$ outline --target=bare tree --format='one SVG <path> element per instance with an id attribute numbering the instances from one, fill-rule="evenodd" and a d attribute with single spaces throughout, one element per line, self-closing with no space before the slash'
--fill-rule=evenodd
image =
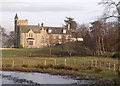
<path id="1" fill-rule="evenodd" d="M 120 9 L 119 4 L 120 6 L 120 1 L 118 0 L 103 0 L 98 4 L 105 6 L 105 11 L 103 17 L 105 19 L 112 18 L 110 17 L 119 18 L 120 16 Z"/>
<path id="2" fill-rule="evenodd" d="M 15 34 L 13 30 L 12 32 L 11 30 L 10 35 L 8 35 L 8 37 L 5 43 L 6 47 L 13 47 L 14 46 L 15 38 Z"/>
<path id="3" fill-rule="evenodd" d="M 104 32 L 103 25 L 101 21 L 96 21 L 91 23 L 92 25 L 91 29 L 91 33 L 93 36 L 95 40 L 95 44 L 96 48 L 95 51 L 96 49 L 96 55 L 103 55 L 104 51 L 104 44 L 103 40 Z"/>
<path id="4" fill-rule="evenodd" d="M 103 17 L 104 20 L 108 19 L 112 17 L 117 18 L 118 22 L 118 51 L 120 51 L 120 47 L 119 49 L 120 45 L 120 1 L 118 0 L 102 0 L 99 4 L 106 6 L 105 7 L 105 11 Z"/>
<path id="5" fill-rule="evenodd" d="M 4 28 L 0 26 L 0 43 L 1 47 L 7 47 L 6 43 L 9 37 L 6 33 L 5 28 Z"/>

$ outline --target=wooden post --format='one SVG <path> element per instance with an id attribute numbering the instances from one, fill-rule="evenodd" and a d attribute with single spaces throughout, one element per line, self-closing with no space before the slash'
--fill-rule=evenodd
<path id="1" fill-rule="evenodd" d="M 29 56 L 30 58 L 31 56 L 31 52 Z"/>
<path id="2" fill-rule="evenodd" d="M 116 64 L 114 64 L 114 71 L 116 71 Z"/>
<path id="3" fill-rule="evenodd" d="M 12 62 L 12 66 L 14 69 L 14 64 L 15 64 L 13 60 Z"/>
<path id="4" fill-rule="evenodd" d="M 97 59 L 95 62 L 95 67 L 97 67 Z"/>
<path id="5" fill-rule="evenodd" d="M 45 66 L 47 63 L 45 59 L 44 64 Z"/>
<path id="6" fill-rule="evenodd" d="M 93 60 L 91 60 L 91 66 L 93 66 Z"/>
<path id="7" fill-rule="evenodd" d="M 74 59 L 74 65 L 76 65 L 76 59 Z"/>
<path id="8" fill-rule="evenodd" d="M 54 62 L 56 66 L 56 59 L 54 59 Z"/>
<path id="9" fill-rule="evenodd" d="M 66 64 L 66 58 L 64 62 L 65 62 L 65 66 Z"/>
<path id="10" fill-rule="evenodd" d="M 100 62 L 100 69 L 101 67 L 101 60 Z"/>
<path id="11" fill-rule="evenodd" d="M 83 60 L 83 64 L 85 67 L 85 57 Z"/>
<path id="12" fill-rule="evenodd" d="M 120 72 L 120 66 L 118 65 L 119 66 L 118 69 Z"/>
<path id="13" fill-rule="evenodd" d="M 23 63 L 24 64 L 25 64 L 24 60 Z"/>
<path id="14" fill-rule="evenodd" d="M 108 66 L 109 64 L 109 69 L 110 71 L 110 66 L 111 66 L 109 61 Z"/>
<path id="15" fill-rule="evenodd" d="M 120 70 L 120 65 L 119 67 L 119 72 Z"/>

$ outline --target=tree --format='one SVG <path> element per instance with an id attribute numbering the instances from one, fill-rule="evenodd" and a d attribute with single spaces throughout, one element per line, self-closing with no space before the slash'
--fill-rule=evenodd
<path id="1" fill-rule="evenodd" d="M 91 30 L 91 34 L 92 34 L 95 41 L 95 45 L 96 47 L 95 52 L 96 50 L 96 55 L 102 55 L 104 52 L 104 42 L 103 41 L 104 31 L 102 22 L 98 20 L 99 21 L 95 21 L 91 23 L 92 25 Z"/>
<path id="2" fill-rule="evenodd" d="M 67 16 L 65 21 L 64 19 L 64 21 L 66 25 L 65 25 L 68 29 L 68 30 L 72 29 L 72 30 L 76 29 L 77 25 L 76 21 L 74 21 L 74 18 L 68 17 Z"/>
<path id="3" fill-rule="evenodd" d="M 119 12 L 120 9 L 119 4 L 120 6 L 120 1 L 114 0 L 103 0 L 98 4 L 106 6 L 105 7 L 105 11 L 103 17 L 104 15 L 104 19 L 107 19 L 112 17 L 117 18 L 119 18 L 120 16 L 120 10 Z"/>
<path id="4" fill-rule="evenodd" d="M 8 36 L 5 32 L 5 28 L 4 28 L 0 26 L 0 45 L 3 45 L 0 47 L 6 47 L 6 43 L 5 45 L 7 38 L 8 40 Z"/>
<path id="5" fill-rule="evenodd" d="M 8 37 L 5 43 L 5 46 L 8 47 L 13 47 L 14 46 L 15 38 L 15 34 L 13 30 L 12 32 L 11 30 L 10 35 L 8 35 Z"/>
<path id="6" fill-rule="evenodd" d="M 106 10 L 104 16 L 105 20 L 106 19 L 113 17 L 117 18 L 118 22 L 118 43 L 117 41 L 118 45 L 118 60 L 120 57 L 120 1 L 116 1 L 118 0 L 114 1 L 116 0 L 104 0 L 99 4 L 102 4 L 106 6 Z M 120 86 L 120 81 L 119 83 L 120 77 L 120 73 L 118 70 L 118 77 L 115 82 L 116 84 L 116 86 Z M 118 61 L 118 65 L 120 65 L 119 63 Z M 119 71 L 119 66 L 118 69 Z"/>
<path id="7" fill-rule="evenodd" d="M 119 49 L 120 45 L 120 1 L 118 0 L 119 1 L 115 0 L 103 0 L 103 1 L 98 4 L 100 4 L 104 5 L 106 8 L 103 19 L 105 19 L 105 20 L 112 17 L 117 18 L 118 22 L 118 52 L 120 52 L 120 47 Z"/>

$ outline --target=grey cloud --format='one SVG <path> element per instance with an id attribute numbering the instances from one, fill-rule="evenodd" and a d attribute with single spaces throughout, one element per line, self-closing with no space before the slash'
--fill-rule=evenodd
<path id="1" fill-rule="evenodd" d="M 41 11 L 39 12 L 44 11 L 55 11 L 53 12 L 62 11 L 74 11 L 83 10 L 83 8 L 79 6 L 75 5 L 71 5 L 71 6 L 67 4 L 61 4 L 51 3 L 53 4 L 49 3 L 45 4 L 44 2 L 44 4 L 38 3 L 40 4 L 36 3 L 2 3 L 2 11 L 6 11 L 4 12 L 8 11 L 12 12 L 21 11 L 25 11 L 32 12 L 30 11 L 37 12 Z"/>

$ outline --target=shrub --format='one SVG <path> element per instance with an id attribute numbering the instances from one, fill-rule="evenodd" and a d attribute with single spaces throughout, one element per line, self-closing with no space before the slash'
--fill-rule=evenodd
<path id="1" fill-rule="evenodd" d="M 53 68 L 53 65 L 51 64 L 45 65 L 49 68 Z"/>
<path id="2" fill-rule="evenodd" d="M 23 45 L 21 43 L 19 48 L 23 48 Z"/>
<path id="3" fill-rule="evenodd" d="M 102 69 L 100 68 L 96 68 L 93 70 L 97 73 L 102 72 Z"/>
<path id="4" fill-rule="evenodd" d="M 5 64 L 7 65 L 2 65 L 2 67 L 12 67 L 12 65 L 10 64 Z"/>
<path id="5" fill-rule="evenodd" d="M 37 65 L 33 67 L 37 68 L 41 68 L 41 69 L 45 68 L 45 66 L 41 64 L 37 64 Z"/>
<path id="6" fill-rule="evenodd" d="M 118 53 L 116 53 L 112 55 L 112 58 L 120 58 L 120 54 Z"/>
<path id="7" fill-rule="evenodd" d="M 93 68 L 90 66 L 89 66 L 85 69 L 90 70 Z"/>
<path id="8" fill-rule="evenodd" d="M 71 66 L 65 66 L 65 68 L 63 69 L 68 70 L 72 70 L 74 68 Z"/>
<path id="9" fill-rule="evenodd" d="M 55 69 L 59 69 L 72 70 L 77 71 L 81 68 L 78 67 L 66 65 L 68 66 L 66 66 L 63 64 L 59 65 L 56 65 L 52 67 Z"/>
<path id="10" fill-rule="evenodd" d="M 44 65 L 40 64 L 37 64 L 37 65 L 33 67 L 38 68 L 44 69 L 45 67 L 45 69 L 50 68 L 54 67 L 53 66 L 52 64 Z"/>
<path id="11" fill-rule="evenodd" d="M 120 77 L 116 77 L 118 78 L 113 79 L 115 86 L 120 86 Z"/>
<path id="12" fill-rule="evenodd" d="M 22 67 L 27 68 L 28 68 L 28 65 L 27 64 L 23 64 Z"/>
<path id="13" fill-rule="evenodd" d="M 77 66 L 73 66 L 72 69 L 72 70 L 77 71 L 81 68 Z"/>
<path id="14" fill-rule="evenodd" d="M 65 69 L 65 65 L 63 64 L 59 64 L 61 65 L 56 65 L 52 67 L 55 69 Z"/>

